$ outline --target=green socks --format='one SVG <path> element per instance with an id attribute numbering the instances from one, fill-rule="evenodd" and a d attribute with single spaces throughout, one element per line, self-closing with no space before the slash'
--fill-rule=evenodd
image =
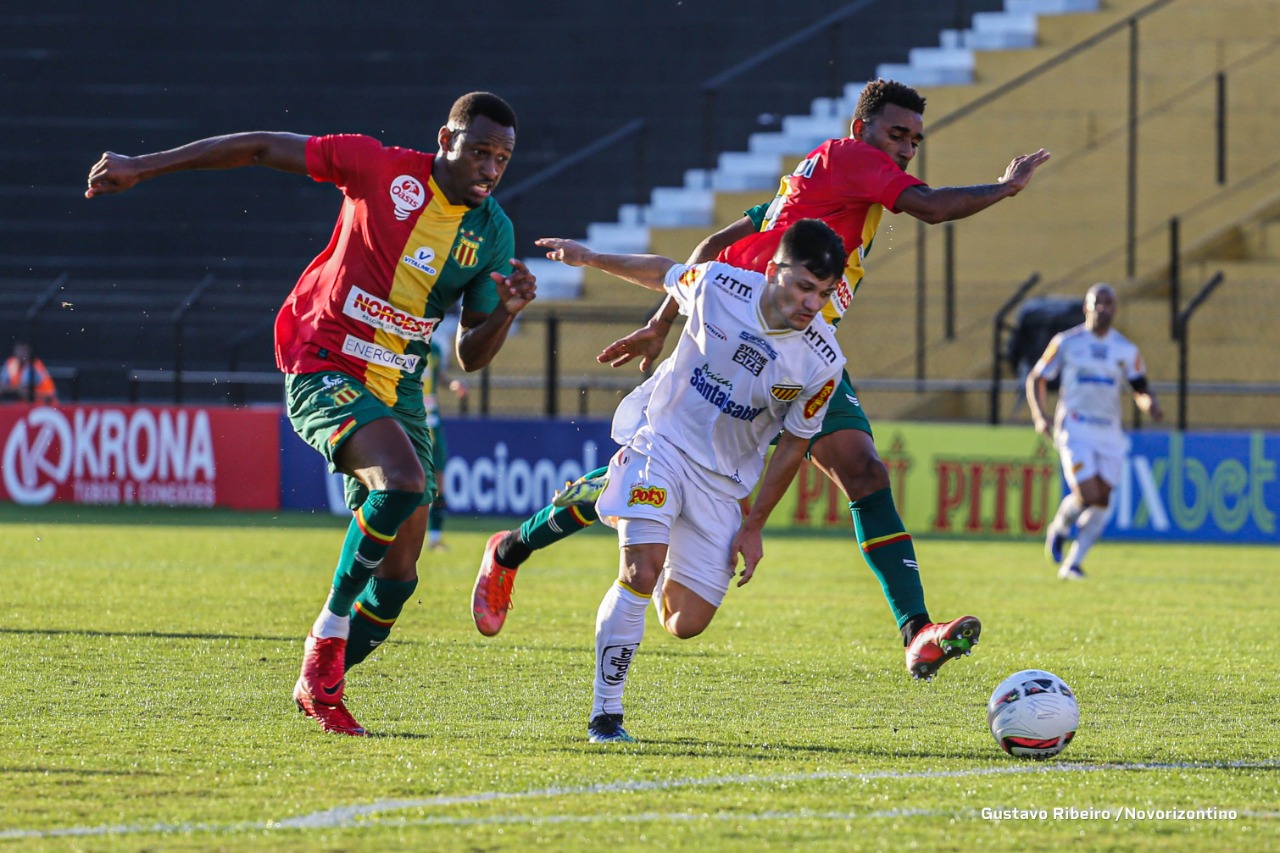
<path id="1" fill-rule="evenodd" d="M 355 511 L 347 533 L 333 579 L 333 589 L 327 605 L 330 611 L 339 616 L 348 615 L 357 596 L 362 593 L 395 538 L 396 530 L 416 511 L 423 493 L 393 490 L 376 490 L 370 492 L 365 502 Z"/>
<path id="2" fill-rule="evenodd" d="M 881 583 L 884 594 L 899 627 L 903 626 L 912 616 L 927 615 L 916 556 L 911 538 L 906 531 L 894 504 L 891 490 L 886 488 L 849 503 L 857 538 L 864 558 Z"/>
<path id="3" fill-rule="evenodd" d="M 351 611 L 350 630 L 346 647 L 345 666 L 348 670 L 362 661 L 389 636 L 393 625 L 416 588 L 417 581 L 394 581 L 375 577 L 370 579 L 366 587 L 354 604 Z"/>

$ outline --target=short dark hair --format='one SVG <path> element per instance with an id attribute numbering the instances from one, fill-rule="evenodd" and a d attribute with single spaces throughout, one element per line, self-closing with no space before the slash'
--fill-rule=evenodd
<path id="1" fill-rule="evenodd" d="M 457 99 L 451 108 L 447 121 L 447 126 L 454 129 L 466 129 L 476 117 L 483 116 L 503 126 L 518 130 L 516 114 L 511 106 L 499 96 L 489 92 L 478 91 L 466 94 Z"/>
<path id="2" fill-rule="evenodd" d="M 881 114 L 887 105 L 894 105 L 924 115 L 926 100 L 914 88 L 893 80 L 876 79 L 865 86 L 858 100 L 853 117 L 868 122 Z"/>
<path id="3" fill-rule="evenodd" d="M 782 264 L 800 264 L 819 279 L 823 281 L 841 277 L 845 269 L 848 257 L 843 241 L 829 225 L 819 219 L 802 219 L 793 224 L 784 232 L 774 257 L 775 262 Z"/>

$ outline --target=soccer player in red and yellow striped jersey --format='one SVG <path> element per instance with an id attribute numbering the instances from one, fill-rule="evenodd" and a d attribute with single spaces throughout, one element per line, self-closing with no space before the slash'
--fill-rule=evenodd
<path id="1" fill-rule="evenodd" d="M 296 431 L 344 475 L 353 515 L 327 601 L 309 635 L 294 700 L 326 730 L 359 736 L 365 733 L 344 705 L 345 672 L 385 639 L 415 586 L 434 482 L 421 379 L 431 338 L 446 310 L 462 302 L 456 354 L 462 368 L 471 372 L 487 365 L 501 347 L 514 318 L 535 296 L 534 276 L 515 258 L 512 224 L 492 196 L 513 154 L 517 125 L 514 110 L 495 94 L 475 91 L 458 99 L 437 134 L 437 154 L 390 147 L 363 135 L 314 136 L 269 132 L 239 133 L 196 141 L 171 150 L 132 157 L 106 152 L 91 170 L 86 197 L 125 191 L 144 180 L 179 171 L 262 165 L 337 185 L 344 195 L 342 210 L 329 243 L 302 274 L 276 318 L 276 361 L 285 375 L 288 412 Z"/>

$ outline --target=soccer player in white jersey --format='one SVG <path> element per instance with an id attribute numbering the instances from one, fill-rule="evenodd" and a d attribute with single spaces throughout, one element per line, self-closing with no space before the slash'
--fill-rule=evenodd
<path id="1" fill-rule="evenodd" d="M 1061 579 L 1084 579 L 1083 558 L 1100 537 L 1105 525 L 1111 491 L 1121 476 L 1129 442 L 1122 429 L 1121 394 L 1127 382 L 1139 409 L 1158 422 L 1164 417 L 1158 401 L 1148 387 L 1143 360 L 1137 346 L 1112 327 L 1117 305 L 1116 293 L 1107 283 L 1093 284 L 1085 296 L 1085 323 L 1055 336 L 1027 378 L 1026 393 L 1036 431 L 1055 442 L 1069 488 L 1046 532 L 1046 552 L 1052 561 L 1061 564 L 1058 574 Z M 1062 379 L 1052 433 L 1044 412 L 1048 381 Z M 1078 533 L 1064 560 L 1062 548 L 1074 523 Z"/>
<path id="2" fill-rule="evenodd" d="M 610 461 L 607 486 L 596 503 L 598 514 L 618 530 L 621 558 L 618 578 L 605 596 L 597 613 L 594 699 L 588 730 L 591 743 L 632 742 L 623 726 L 622 690 L 643 635 L 646 604 L 652 600 L 667 631 L 681 640 L 697 636 L 710 624 L 734 576 L 739 554 L 745 563 L 737 586 L 749 582 L 763 554 L 762 527 L 792 481 L 814 435 L 818 433 L 845 362 L 830 326 L 819 316 L 841 280 L 847 259 L 842 240 L 823 221 L 808 219 L 790 226 L 763 274 L 715 262 L 690 266 L 660 256 L 598 254 L 571 240 L 541 239 L 549 258 L 575 266 L 588 265 L 642 286 L 671 294 L 688 319 L 675 349 L 652 376 L 621 403 L 613 420 L 613 438 L 623 447 Z M 760 483 L 751 511 L 744 516 L 739 503 Z M 766 470 L 765 453 L 775 436 L 778 442 Z"/>

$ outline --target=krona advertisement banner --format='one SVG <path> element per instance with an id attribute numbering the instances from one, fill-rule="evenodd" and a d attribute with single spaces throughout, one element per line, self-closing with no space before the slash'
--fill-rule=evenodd
<path id="1" fill-rule="evenodd" d="M 32 406 L 17 404 L 0 407 L 0 499 L 30 506 L 56 502 L 88 505 L 213 506 L 250 510 L 278 508 L 280 457 L 277 427 L 280 412 L 274 407 L 261 410 L 224 407 L 79 405 L 71 406 Z"/>

